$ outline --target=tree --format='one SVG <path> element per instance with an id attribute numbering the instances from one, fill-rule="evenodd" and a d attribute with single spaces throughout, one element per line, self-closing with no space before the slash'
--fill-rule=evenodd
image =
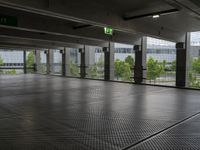
<path id="1" fill-rule="evenodd" d="M 3 60 L 0 55 L 0 67 L 3 63 Z M 4 71 L 0 70 L 0 74 L 1 73 Z"/>
<path id="2" fill-rule="evenodd" d="M 129 63 L 124 62 L 126 61 L 122 61 L 118 59 L 115 61 L 115 75 L 118 81 L 120 79 L 124 81 L 131 81 L 131 71 Z"/>
<path id="3" fill-rule="evenodd" d="M 70 62 L 70 71 L 71 75 L 75 76 L 79 76 L 79 68 L 77 64 L 72 60 Z"/>
<path id="4" fill-rule="evenodd" d="M 135 61 L 133 57 L 129 55 L 125 58 L 125 62 L 128 63 L 131 67 L 134 66 Z"/>
<path id="5" fill-rule="evenodd" d="M 103 55 L 100 55 L 100 56 L 97 62 L 89 66 L 88 73 L 88 77 L 91 78 L 102 78 L 103 77 L 104 67 L 104 59 Z"/>
<path id="6" fill-rule="evenodd" d="M 200 57 L 197 58 L 193 60 L 192 61 L 192 68 L 190 72 L 189 73 L 189 80 L 190 82 L 189 83 L 191 87 L 196 88 L 200 88 L 200 82 L 198 78 L 198 74 L 200 74 Z"/>
<path id="7" fill-rule="evenodd" d="M 189 74 L 189 86 L 195 88 L 200 88 L 200 81 L 197 80 L 196 74 L 193 73 L 193 71 L 190 71 Z"/>
<path id="8" fill-rule="evenodd" d="M 156 59 L 155 61 L 152 57 L 150 57 L 147 62 L 147 79 L 150 80 L 154 80 L 159 77 L 160 77 L 160 75 L 164 73 L 164 67 L 163 63 L 159 63 Z"/>
<path id="9" fill-rule="evenodd" d="M 200 57 L 198 57 L 198 58 L 193 60 L 192 63 L 192 69 L 194 72 L 199 74 L 200 72 Z"/>
<path id="10" fill-rule="evenodd" d="M 3 60 L 0 55 L 0 65 L 4 64 L 3 63 Z"/>
<path id="11" fill-rule="evenodd" d="M 176 71 L 176 60 L 172 61 L 170 68 L 172 71 Z"/>
<path id="12" fill-rule="evenodd" d="M 28 53 L 28 56 L 26 62 L 27 68 L 32 68 L 34 65 L 34 52 L 32 51 Z"/>
<path id="13" fill-rule="evenodd" d="M 115 61 L 115 75 L 118 81 L 120 77 L 121 79 L 122 75 L 122 69 L 121 69 L 123 66 L 122 61 L 118 59 Z"/>
<path id="14" fill-rule="evenodd" d="M 101 54 L 96 64 L 98 66 L 96 67 L 103 68 L 104 66 L 104 58 L 102 54 Z"/>
<path id="15" fill-rule="evenodd" d="M 130 67 L 129 63 L 123 62 L 123 70 L 122 68 L 123 71 L 122 76 L 122 80 L 125 81 L 131 81 L 131 73 L 132 75 L 131 70 L 131 65 Z"/>
<path id="16" fill-rule="evenodd" d="M 7 74 L 12 74 L 12 75 L 16 74 L 16 70 L 14 69 L 13 69 L 6 71 L 0 70 L 0 73 Z M 4 65 L 2 64 L 4 63 L 2 58 L 1 57 L 0 55 L 0 65 Z"/>
<path id="17" fill-rule="evenodd" d="M 96 64 L 95 64 L 91 66 L 90 66 L 88 71 L 88 75 L 90 78 L 94 78 L 98 77 L 98 69 Z"/>
<path id="18" fill-rule="evenodd" d="M 95 65 L 97 74 L 96 72 L 97 77 L 96 75 L 96 77 L 98 78 L 102 78 L 104 73 L 104 55 L 101 54 L 101 55 L 98 60 L 96 64 Z"/>

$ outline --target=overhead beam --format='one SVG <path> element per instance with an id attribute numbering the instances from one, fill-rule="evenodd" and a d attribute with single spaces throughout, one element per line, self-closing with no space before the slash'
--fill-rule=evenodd
<path id="1" fill-rule="evenodd" d="M 18 48 L 22 47 L 37 48 L 48 48 L 63 49 L 64 47 L 81 48 L 83 47 L 83 45 L 75 44 L 66 43 L 54 41 L 47 40 L 43 40 L 27 38 L 11 36 L 8 36 L 0 35 L 0 47 L 5 47 L 5 46 Z"/>
<path id="2" fill-rule="evenodd" d="M 179 12 L 179 10 L 177 9 L 169 9 L 171 10 L 167 10 L 155 12 L 148 13 L 140 15 L 132 16 L 124 16 L 124 20 L 127 21 L 135 19 L 138 19 L 148 17 L 153 17 L 155 15 L 168 15 Z"/>
<path id="3" fill-rule="evenodd" d="M 85 24 L 87 25 L 83 25 L 75 26 L 73 28 L 74 30 L 81 29 L 85 28 L 92 27 L 92 25 L 89 25 Z"/>
<path id="4" fill-rule="evenodd" d="M 59 43 L 61 47 L 63 44 L 68 45 L 83 45 L 87 44 L 88 45 L 101 46 L 105 46 L 107 42 L 106 41 L 98 40 L 93 40 L 71 37 L 63 36 L 59 35 L 45 34 L 40 34 L 40 32 L 36 32 L 24 31 L 15 29 L 11 29 L 3 28 L 0 27 L 0 31 L 1 31 L 0 37 L 12 37 L 21 38 L 30 39 L 37 40 L 36 42 L 37 44 L 37 41 L 53 41 L 55 43 Z"/>

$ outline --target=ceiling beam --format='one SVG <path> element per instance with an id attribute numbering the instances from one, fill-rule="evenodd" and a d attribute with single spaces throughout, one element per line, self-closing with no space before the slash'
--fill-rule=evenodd
<path id="1" fill-rule="evenodd" d="M 86 25 L 82 25 L 74 26 L 73 28 L 74 30 L 87 28 L 92 27 L 92 25 L 90 25 L 84 24 Z"/>
<path id="2" fill-rule="evenodd" d="M 148 17 L 153 17 L 155 15 L 168 15 L 173 14 L 179 12 L 179 10 L 177 9 L 169 9 L 171 10 L 166 10 L 162 11 L 154 12 L 144 14 L 133 16 L 124 16 L 124 20 L 127 21 L 135 19 L 138 19 Z"/>

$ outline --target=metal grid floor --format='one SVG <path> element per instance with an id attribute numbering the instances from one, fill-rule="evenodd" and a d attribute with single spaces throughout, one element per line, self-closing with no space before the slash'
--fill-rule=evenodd
<path id="1" fill-rule="evenodd" d="M 14 76 L 0 76 L 0 150 L 95 150 L 132 150 L 139 149 L 143 150 L 168 149 L 187 149 L 200 149 L 200 91 L 184 90 L 178 89 L 119 83 L 89 80 L 74 79 L 51 76 L 35 75 L 18 75 Z"/>

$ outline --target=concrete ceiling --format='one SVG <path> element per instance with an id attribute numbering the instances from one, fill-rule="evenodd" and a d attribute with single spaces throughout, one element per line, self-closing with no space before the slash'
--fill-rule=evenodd
<path id="1" fill-rule="evenodd" d="M 143 36 L 152 36 L 177 42 L 184 41 L 184 36 L 186 32 L 196 31 L 200 30 L 200 4 L 199 0 L 122 0 L 54 0 L 0 0 L 0 14 L 7 15 L 16 16 L 18 20 L 18 27 L 0 26 L 1 35 L 4 36 L 28 38 L 53 41 L 71 43 L 101 45 L 108 41 L 123 42 L 121 43 L 135 44 L 139 41 L 138 39 Z M 115 34 L 111 37 L 104 35 L 103 30 L 104 26 L 112 26 L 115 30 Z M 155 19 L 151 18 L 153 14 L 160 14 L 160 18 Z"/>

